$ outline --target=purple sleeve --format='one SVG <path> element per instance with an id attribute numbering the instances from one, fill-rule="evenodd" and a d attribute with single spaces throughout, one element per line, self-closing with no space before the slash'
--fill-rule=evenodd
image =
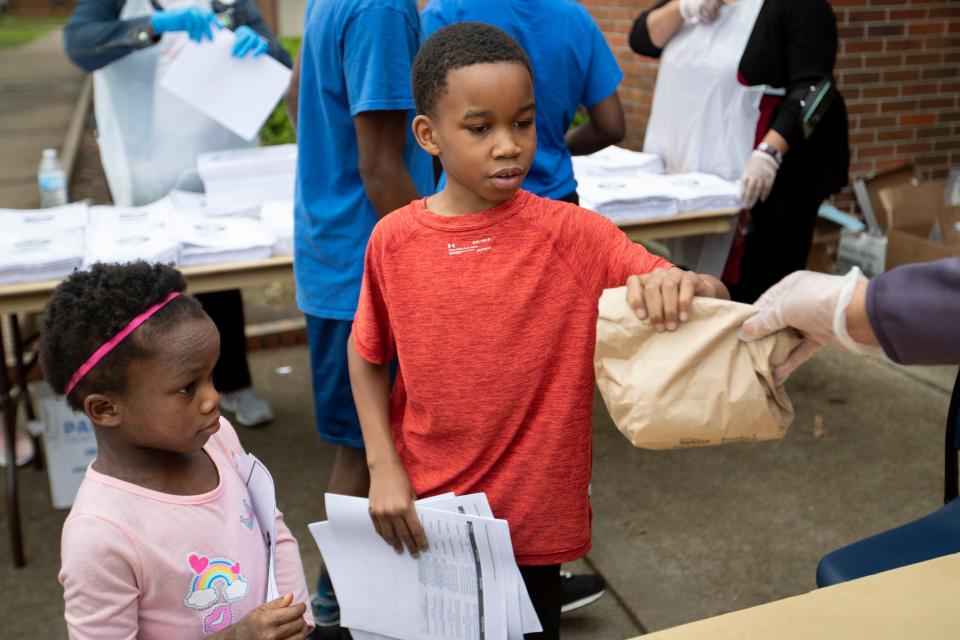
<path id="1" fill-rule="evenodd" d="M 871 281 L 868 290 L 866 304 L 869 321 L 886 355 L 896 362 L 904 364 L 960 364 L 960 258 L 951 258 L 929 263 L 907 265 L 893 269 Z"/>

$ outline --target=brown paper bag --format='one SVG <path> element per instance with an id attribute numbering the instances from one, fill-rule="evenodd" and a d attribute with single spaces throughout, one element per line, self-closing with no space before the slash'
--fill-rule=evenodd
<path id="1" fill-rule="evenodd" d="M 695 298 L 690 319 L 674 332 L 657 333 L 648 321 L 640 321 L 626 301 L 626 287 L 605 290 L 600 300 L 595 357 L 596 381 L 613 421 L 634 446 L 653 450 L 693 447 L 782 438 L 795 415 L 786 391 L 774 382 L 772 372 L 801 341 L 795 331 L 784 331 L 753 342 L 742 342 L 737 336 L 737 328 L 756 311 L 751 305 L 707 298 Z"/>

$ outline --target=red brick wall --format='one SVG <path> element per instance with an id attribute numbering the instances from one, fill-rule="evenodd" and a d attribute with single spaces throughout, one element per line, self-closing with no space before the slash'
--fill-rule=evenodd
<path id="1" fill-rule="evenodd" d="M 830 0 L 836 12 L 840 38 L 836 72 L 839 87 L 846 100 L 850 114 L 851 176 L 858 177 L 910 160 L 916 161 L 929 177 L 943 177 L 951 165 L 960 166 L 960 0 Z M 657 65 L 630 52 L 626 40 L 633 20 L 643 8 L 652 5 L 651 0 L 582 0 L 607 37 L 626 75 L 620 91 L 628 119 L 627 145 L 639 149 L 649 112 Z M 835 200 L 841 208 L 850 209 L 853 201 L 849 188 Z"/>
<path id="2" fill-rule="evenodd" d="M 585 6 L 597 22 L 622 67 L 625 77 L 620 89 L 620 96 L 627 118 L 627 137 L 624 144 L 632 148 L 638 149 L 642 146 L 646 124 L 648 118 L 658 66 L 656 61 L 638 56 L 630 50 L 627 41 L 632 24 L 643 8 L 655 3 L 649 0 L 582 0 Z"/>

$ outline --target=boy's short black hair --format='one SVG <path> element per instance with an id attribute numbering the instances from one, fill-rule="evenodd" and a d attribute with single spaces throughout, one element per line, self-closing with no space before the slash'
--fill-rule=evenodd
<path id="1" fill-rule="evenodd" d="M 95 263 L 88 270 L 76 271 L 57 286 L 46 306 L 39 350 L 39 358 L 44 377 L 56 392 L 62 394 L 74 373 L 97 349 L 117 334 L 134 318 L 175 291 L 184 292 L 187 283 L 181 273 L 171 266 L 138 261 L 130 264 Z M 82 410 L 83 398 L 92 393 L 123 392 L 126 384 L 126 370 L 130 363 L 151 354 L 139 341 L 132 339 L 136 332 L 123 341 L 97 364 L 77 385 L 67 397 L 68 404 L 75 410 Z M 163 332 L 180 320 L 205 316 L 202 307 L 194 297 L 183 295 L 173 300 L 151 317 L 138 331 L 148 326 L 150 330 Z"/>
<path id="2" fill-rule="evenodd" d="M 446 89 L 447 76 L 449 72 L 463 67 L 479 64 L 505 62 L 523 65 L 533 78 L 533 71 L 528 57 L 516 39 L 497 27 L 480 22 L 461 22 L 442 28 L 429 37 L 415 58 L 412 75 L 415 104 L 418 114 L 432 113 L 438 99 Z"/>

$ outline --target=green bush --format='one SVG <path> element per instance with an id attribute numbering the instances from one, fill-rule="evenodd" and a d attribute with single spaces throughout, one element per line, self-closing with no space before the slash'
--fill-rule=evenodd
<path id="1" fill-rule="evenodd" d="M 296 132 L 287 114 L 285 102 L 281 101 L 276 107 L 260 130 L 260 140 L 263 145 L 272 145 L 292 143 L 296 142 Z M 298 37 L 284 37 L 279 39 L 282 46 L 290 53 L 291 59 L 295 59 L 302 39 Z"/>
<path id="2" fill-rule="evenodd" d="M 589 117 L 585 109 L 580 108 L 575 114 L 573 119 L 568 128 L 572 129 L 576 127 L 585 122 L 589 121 Z"/>

